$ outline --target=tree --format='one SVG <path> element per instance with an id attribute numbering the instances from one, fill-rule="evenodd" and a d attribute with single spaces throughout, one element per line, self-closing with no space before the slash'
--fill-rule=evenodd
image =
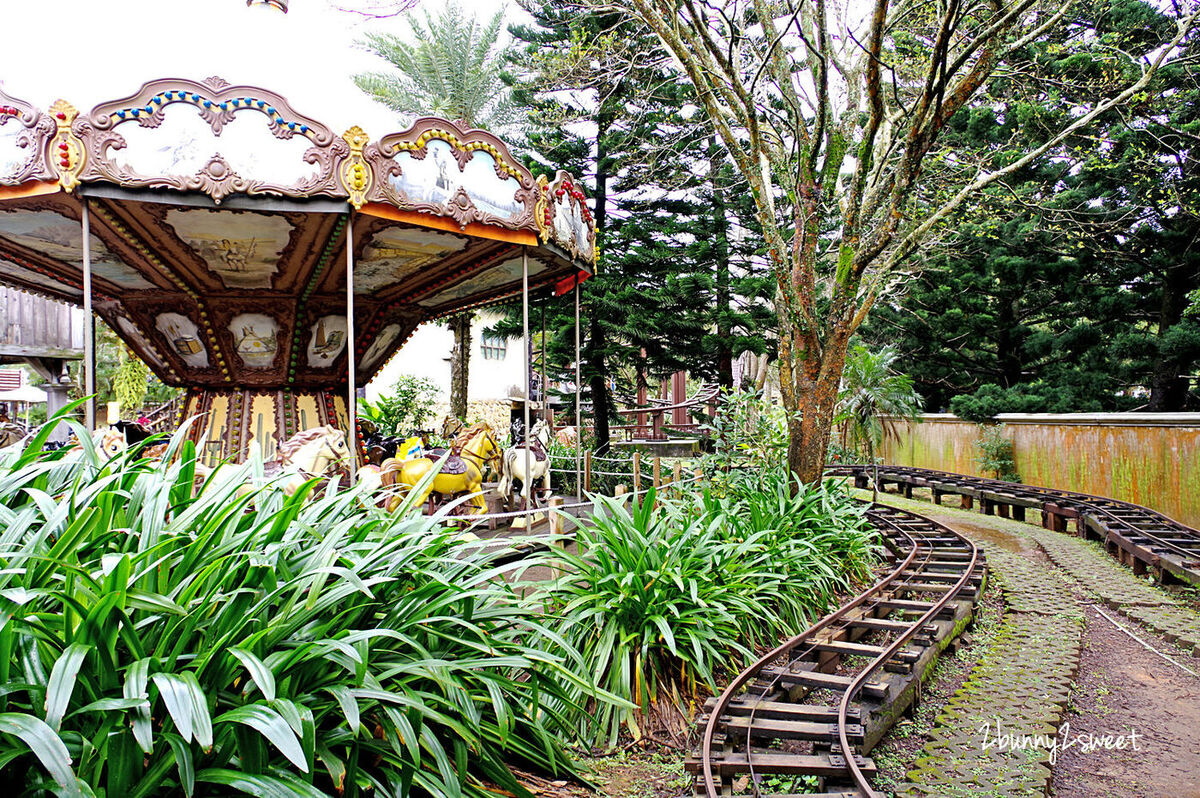
<path id="1" fill-rule="evenodd" d="M 1200 163 L 1194 155 L 1200 121 L 1200 80 L 1192 57 L 1163 66 L 1139 101 L 1106 114 L 1065 141 L 1049 158 L 978 196 L 962 209 L 958 229 L 939 250 L 921 255 L 919 272 L 898 300 L 878 306 L 862 334 L 871 341 L 897 343 L 903 364 L 934 408 L 950 408 L 964 418 L 987 419 L 1004 412 L 1063 412 L 1127 410 L 1182 410 L 1200 401 L 1188 392 L 1188 378 L 1200 360 L 1200 325 L 1183 314 L 1186 291 L 1200 283 Z M 1037 120 L 1051 115 L 1061 122 L 1077 108 L 1096 102 L 1086 50 L 1051 44 L 1038 51 L 1056 91 L 1052 97 L 1013 91 L 992 107 L 951 123 L 947 136 L 969 138 L 973 144 L 1010 141 L 1020 123 L 1032 145 L 1054 127 Z M 1130 51 L 1166 21 L 1156 9 L 1135 0 L 1114 0 L 1093 9 L 1087 23 L 1103 46 Z M 1181 44 L 1181 52 L 1194 57 L 1198 38 L 1194 32 Z"/>
<path id="2" fill-rule="evenodd" d="M 697 101 L 752 195 L 775 277 L 781 393 L 789 419 L 789 468 L 809 483 L 821 478 L 846 354 L 852 337 L 904 261 L 976 192 L 1027 167 L 1078 130 L 1144 92 L 1157 69 L 1179 57 L 1178 45 L 1196 23 L 1197 7 L 1172 9 L 1172 30 L 1163 41 L 1143 42 L 1134 54 L 1098 47 L 1089 57 L 1112 78 L 1105 96 L 1054 130 L 1040 145 L 1024 151 L 990 147 L 979 153 L 939 149 L 939 139 L 952 118 L 988 103 L 980 91 L 1002 65 L 1007 73 L 1025 75 L 1039 66 L 1028 58 L 1030 47 L 1057 32 L 1085 42 L 1092 32 L 1069 17 L 1076 5 L 1068 0 L 1046 9 L 1032 0 L 1003 4 L 947 0 L 932 6 L 910 0 L 874 0 L 869 9 L 853 2 L 736 0 L 717 7 L 688 0 L 587 0 L 590 8 L 620 12 L 647 25 L 661 40 L 695 90 Z"/>
<path id="3" fill-rule="evenodd" d="M 865 446 L 868 460 L 875 469 L 872 500 L 877 499 L 878 481 L 878 468 L 875 452 L 889 434 L 893 434 L 895 419 L 915 419 L 922 411 L 922 399 L 914 389 L 911 378 L 892 369 L 899 353 L 889 347 L 873 351 L 862 345 L 855 345 L 849 352 L 846 360 L 836 417 L 838 421 L 849 424 L 855 441 Z"/>
<path id="4" fill-rule="evenodd" d="M 769 348 L 761 333 L 774 322 L 769 305 L 769 283 L 757 254 L 759 239 L 747 219 L 745 187 L 725 162 L 709 128 L 689 118 L 691 88 L 679 82 L 666 54 L 650 34 L 613 14 L 581 13 L 554 0 L 523 3 L 536 25 L 513 27 L 514 37 L 526 43 L 518 59 L 520 80 L 514 96 L 532 109 L 527 134 L 533 170 L 551 174 L 559 167 L 582 175 L 592 183 L 600 256 L 595 277 L 584 284 L 582 295 L 587 326 L 582 366 L 588 394 L 595 408 L 597 444 L 606 446 L 610 379 L 625 391 L 683 368 L 702 378 L 732 383 L 731 359 L 746 350 L 763 351 Z M 565 376 L 573 357 L 573 309 L 559 313 L 550 305 L 550 371 Z M 634 48 L 655 53 L 627 72 L 593 68 L 592 56 L 609 52 Z M 516 332 L 520 319 L 512 316 L 497 330 Z"/>
<path id="5" fill-rule="evenodd" d="M 500 41 L 503 10 L 497 12 L 485 25 L 454 2 L 448 3 L 437 18 L 426 13 L 423 23 L 410 17 L 412 44 L 390 34 L 368 33 L 365 43 L 369 49 L 389 62 L 395 71 L 384 73 L 368 73 L 355 76 L 355 85 L 383 104 L 405 115 L 416 113 L 443 116 L 470 126 L 499 132 L 512 127 L 521 119 L 521 111 L 514 105 L 503 75 L 510 51 Z M 471 339 L 470 324 L 473 314 L 464 313 L 449 320 L 454 336 L 451 363 L 451 413 L 460 418 L 466 418 Z"/>

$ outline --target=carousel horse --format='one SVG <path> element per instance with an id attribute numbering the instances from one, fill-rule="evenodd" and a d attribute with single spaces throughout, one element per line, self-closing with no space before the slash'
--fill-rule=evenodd
<path id="1" fill-rule="evenodd" d="M 500 447 L 490 426 L 484 421 L 458 433 L 453 445 L 441 468 L 419 498 L 418 503 L 429 502 L 430 511 L 437 510 L 432 494 L 438 494 L 443 500 L 465 494 L 472 494 L 468 503 L 479 513 L 487 512 L 487 507 L 481 493 L 485 468 L 499 459 Z M 404 494 L 412 489 L 438 465 L 434 460 L 427 456 L 406 460 L 395 458 L 385 461 L 381 469 L 383 485 L 405 486 Z M 389 500 L 387 508 L 393 511 L 402 499 L 399 495 Z"/>
<path id="2" fill-rule="evenodd" d="M 0 423 L 0 448 L 19 443 L 25 438 L 27 431 L 22 425 L 10 421 L 8 422 Z"/>
<path id="3" fill-rule="evenodd" d="M 578 442 L 578 431 L 576 427 L 572 426 L 567 426 L 559 429 L 554 436 L 557 443 L 565 447 L 575 447 Z"/>
<path id="4" fill-rule="evenodd" d="M 301 431 L 280 444 L 274 457 L 263 464 L 264 478 L 278 483 L 287 495 L 291 496 L 309 479 L 327 477 L 330 471 L 346 463 L 349 455 L 344 432 L 327 425 Z M 195 465 L 197 486 L 201 485 L 221 466 L 211 469 L 198 463 Z M 253 486 L 247 485 L 244 492 L 249 492 Z"/>
<path id="5" fill-rule="evenodd" d="M 92 440 L 95 449 L 103 461 L 107 462 L 123 453 L 129 448 L 124 433 L 119 429 L 109 426 L 95 428 L 92 434 Z M 72 435 L 71 439 L 68 443 L 68 456 L 72 456 L 72 453 L 81 453 L 84 445 Z"/>
<path id="6" fill-rule="evenodd" d="M 538 479 L 542 479 L 542 491 L 548 495 L 550 491 L 550 459 L 548 449 L 551 435 L 548 423 L 543 419 L 539 419 L 532 427 L 532 433 L 526 440 L 522 441 L 505 451 L 502 461 L 501 477 L 497 489 L 499 495 L 507 497 L 517 481 L 521 482 L 522 487 L 520 493 L 525 508 L 530 507 L 531 495 L 531 484 Z M 525 471 L 528 458 L 529 474 Z"/>

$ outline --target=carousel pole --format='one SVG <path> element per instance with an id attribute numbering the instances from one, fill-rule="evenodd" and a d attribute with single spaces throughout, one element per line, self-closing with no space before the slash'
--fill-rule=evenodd
<path id="1" fill-rule="evenodd" d="M 353 486 L 356 474 L 358 450 L 357 419 L 357 395 L 353 272 L 354 268 L 353 238 L 353 210 L 347 214 L 346 255 L 347 361 L 348 365 L 348 391 L 347 410 L 348 420 L 347 447 L 349 451 L 349 475 L 351 488 Z"/>
<path id="2" fill-rule="evenodd" d="M 95 431 L 95 353 L 91 255 L 89 201 L 85 196 L 82 200 L 82 214 L 81 218 L 82 236 L 83 300 L 84 312 L 84 392 L 86 397 L 85 412 L 85 425 L 89 432 Z"/>
<path id="3" fill-rule="evenodd" d="M 524 483 L 530 482 L 530 448 L 532 440 L 530 420 L 531 384 L 531 352 L 529 322 L 529 275 L 528 252 L 527 247 L 522 247 L 522 295 L 523 329 L 524 369 L 525 397 L 523 415 L 525 440 L 524 453 Z M 527 493 L 532 501 L 533 496 L 532 485 L 523 483 L 523 491 Z M 525 509 L 529 509 L 527 503 Z"/>
<path id="4" fill-rule="evenodd" d="M 541 305 L 541 333 L 540 354 L 541 360 L 540 379 L 540 400 L 542 407 L 542 417 L 550 427 L 552 434 L 553 430 L 553 421 L 550 413 L 547 374 L 546 320 L 546 305 L 549 300 L 545 298 Z"/>
<path id="5" fill-rule="evenodd" d="M 582 466 L 581 462 L 583 441 L 582 434 L 581 395 L 580 330 L 580 292 L 578 275 L 576 275 L 574 290 L 575 331 L 575 385 L 576 457 L 576 485 L 578 498 L 582 502 L 583 488 L 581 480 Z"/>

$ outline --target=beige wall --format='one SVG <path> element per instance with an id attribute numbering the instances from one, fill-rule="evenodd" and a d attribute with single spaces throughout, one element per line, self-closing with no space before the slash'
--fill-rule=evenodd
<path id="1" fill-rule="evenodd" d="M 1149 507 L 1200 529 L 1200 414 L 1007 414 L 999 417 L 1013 441 L 1017 468 L 1024 483 L 1117 498 Z M 898 423 L 898 439 L 887 441 L 880 454 L 885 463 L 914 466 L 981 476 L 976 460 L 979 427 L 950 415 L 930 414 L 919 424 Z"/>

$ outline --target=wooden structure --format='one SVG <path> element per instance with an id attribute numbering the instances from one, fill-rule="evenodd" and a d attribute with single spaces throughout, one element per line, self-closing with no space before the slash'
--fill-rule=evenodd
<path id="1" fill-rule="evenodd" d="M 66 303 L 5 286 L 0 285 L 0 364 L 18 363 L 29 366 L 47 381 L 41 388 L 47 392 L 47 415 L 53 414 L 68 403 L 68 392 L 72 385 L 67 370 L 68 361 L 82 359 L 84 352 L 84 313 Z M 56 437 L 63 438 L 67 432 L 63 428 Z"/>
<path id="2" fill-rule="evenodd" d="M 664 382 L 662 398 L 649 398 L 646 387 L 640 388 L 634 402 L 636 406 L 616 411 L 623 419 L 633 422 L 609 427 L 615 433 L 623 433 L 626 441 L 667 441 L 669 431 L 695 436 L 701 433 L 700 425 L 690 416 L 691 410 L 702 410 L 711 415 L 719 394 L 719 387 L 714 383 L 704 383 L 690 397 L 686 395 L 686 372 L 676 372 L 668 385 Z"/>
<path id="3" fill-rule="evenodd" d="M 210 78 L 202 82 L 177 79 L 151 81 L 133 94 L 81 113 L 61 99 L 45 111 L 0 93 L 0 281 L 72 302 L 89 304 L 165 383 L 189 389 L 183 416 L 201 415 L 192 435 L 212 459 L 246 454 L 253 445 L 269 457 L 278 443 L 302 429 L 328 424 L 348 430 L 355 415 L 346 397 L 375 374 L 421 322 L 535 292 L 568 291 L 591 269 L 595 254 L 595 227 L 582 190 L 570 175 L 536 179 L 494 135 L 436 118 L 420 118 L 410 129 L 373 140 L 357 126 L 339 135 L 274 92 Z"/>

